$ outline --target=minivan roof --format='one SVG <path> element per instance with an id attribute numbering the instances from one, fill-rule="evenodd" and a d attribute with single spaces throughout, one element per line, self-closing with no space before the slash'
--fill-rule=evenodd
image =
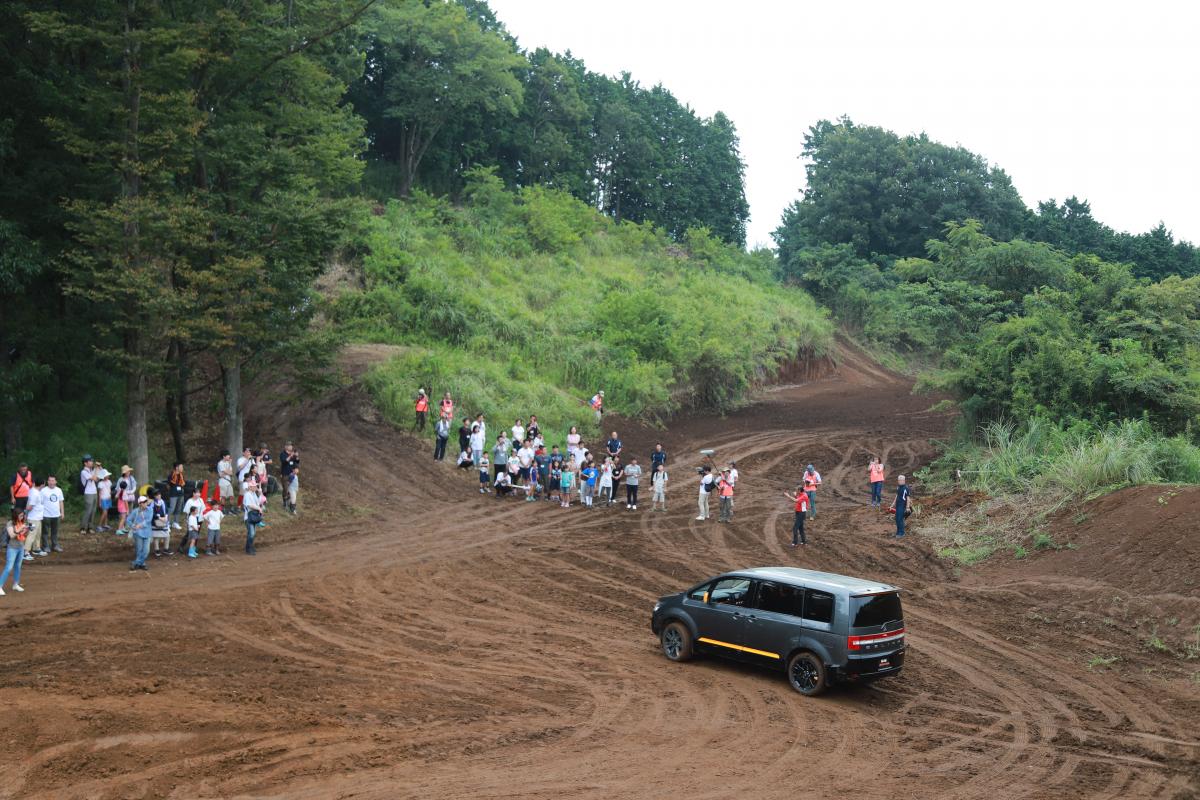
<path id="1" fill-rule="evenodd" d="M 824 586 L 822 587 L 845 589 L 851 594 L 857 594 L 893 591 L 899 591 L 898 587 L 876 581 L 871 581 L 838 574 L 784 566 L 750 568 L 733 571 L 730 575 L 740 575 L 767 580 L 776 580 L 788 583 L 799 583 L 809 587 Z"/>

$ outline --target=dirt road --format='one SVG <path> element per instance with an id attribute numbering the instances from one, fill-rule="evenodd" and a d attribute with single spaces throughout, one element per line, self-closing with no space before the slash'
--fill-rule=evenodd
<path id="1" fill-rule="evenodd" d="M 839 377 L 778 391 L 728 419 L 684 419 L 664 438 L 673 466 L 669 514 L 573 509 L 480 497 L 471 477 L 430 461 L 428 451 L 382 425 L 354 389 L 294 410 L 271 410 L 268 438 L 295 437 L 304 453 L 307 509 L 298 524 L 265 530 L 257 560 L 234 554 L 198 563 L 153 563 L 150 575 L 126 573 L 118 562 L 64 563 L 30 571 L 25 595 L 0 598 L 0 642 L 6 667 L 0 687 L 0 797 L 67 798 L 777 798 L 854 796 L 858 798 L 1191 798 L 1200 793 L 1200 686 L 1144 646 L 1145 632 L 1112 621 L 1095 599 L 1123 594 L 1121 574 L 1080 587 L 1044 565 L 1030 575 L 986 568 L 960 578 L 919 539 L 890 540 L 888 520 L 866 508 L 865 465 L 870 452 L 882 453 L 895 475 L 927 460 L 948 422 L 898 379 L 852 357 Z M 903 677 L 811 700 L 792 693 L 780 674 L 709 660 L 673 665 L 661 656 L 647 623 L 654 598 L 729 567 L 787 563 L 883 579 L 904 586 L 911 650 Z M 733 525 L 695 522 L 694 463 L 702 446 L 737 462 L 743 478 Z M 782 495 L 811 461 L 826 478 L 806 550 L 787 548 L 791 508 Z M 1192 584 L 1159 599 L 1194 616 L 1200 601 Z M 624 436 L 636 454 L 649 454 L 648 433 Z M 1093 655 L 1120 656 L 1111 666 L 1088 667 Z"/>

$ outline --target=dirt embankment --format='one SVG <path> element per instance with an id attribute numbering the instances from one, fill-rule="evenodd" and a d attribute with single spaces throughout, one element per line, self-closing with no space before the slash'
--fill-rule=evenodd
<path id="1" fill-rule="evenodd" d="M 945 436 L 950 420 L 910 393 L 910 384 L 858 356 L 840 360 L 838 376 L 766 393 L 760 402 L 728 417 L 684 416 L 663 433 L 635 429 L 623 438 L 639 456 L 661 437 L 672 465 L 668 514 L 558 508 L 555 504 L 499 501 L 477 494 L 474 476 L 431 461 L 430 446 L 385 426 L 355 386 L 290 406 L 268 392 L 253 404 L 253 428 L 270 439 L 292 437 L 303 451 L 304 487 L 319 494 L 296 525 L 266 530 L 256 559 L 233 556 L 156 566 L 149 575 L 129 574 L 118 564 L 70 564 L 28 575 L 26 594 L 0 598 L 0 642 L 7 664 L 0 688 L 0 798 L 503 798 L 824 797 L 846 790 L 864 798 L 1190 798 L 1200 793 L 1200 688 L 1183 653 L 1157 651 L 1131 623 L 1108 625 L 1094 605 L 1096 588 L 1161 563 L 1161 576 L 1127 581 L 1125 594 L 1187 595 L 1184 570 L 1138 549 L 1093 516 L 1078 525 L 1078 550 L 1050 552 L 1013 567 L 992 567 L 960 577 L 915 536 L 890 540 L 888 519 L 866 507 L 865 462 L 872 453 L 908 474 L 934 455 L 929 438 Z M 883 579 L 904 586 L 911 652 L 902 677 L 809 701 L 794 694 L 778 674 L 712 661 L 675 665 L 663 660 L 647 625 L 653 599 L 723 569 L 754 564 L 792 564 Z M 693 466 L 706 446 L 738 464 L 742 476 L 733 525 L 696 521 Z M 782 496 L 810 461 L 825 475 L 807 548 L 787 548 L 791 506 Z M 1188 548 L 1166 532 L 1191 524 L 1183 513 L 1141 530 L 1154 546 Z M 1180 494 L 1167 500 L 1166 513 L 1189 508 Z"/>

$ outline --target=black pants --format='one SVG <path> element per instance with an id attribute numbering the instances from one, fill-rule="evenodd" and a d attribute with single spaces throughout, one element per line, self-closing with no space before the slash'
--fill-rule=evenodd
<path id="1" fill-rule="evenodd" d="M 440 436 L 436 438 L 434 454 L 434 459 L 439 461 L 444 459 L 448 437 L 442 437 Z"/>
<path id="2" fill-rule="evenodd" d="M 793 545 L 806 543 L 805 530 L 805 524 L 806 514 L 803 512 L 795 512 L 794 521 L 792 532 L 792 543 Z"/>
<path id="3" fill-rule="evenodd" d="M 427 413 L 426 411 L 416 411 L 415 416 L 414 429 L 418 430 L 423 432 L 425 428 Z"/>
<path id="4" fill-rule="evenodd" d="M 627 504 L 632 505 L 636 505 L 638 500 L 638 491 L 639 485 L 626 484 Z"/>
<path id="5" fill-rule="evenodd" d="M 60 517 L 44 517 L 42 523 L 42 548 L 46 550 L 51 550 L 59 545 L 59 529 Z"/>

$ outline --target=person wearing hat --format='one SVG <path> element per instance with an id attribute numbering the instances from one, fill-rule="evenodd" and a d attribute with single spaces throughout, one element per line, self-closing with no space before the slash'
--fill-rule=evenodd
<path id="1" fill-rule="evenodd" d="M 597 422 L 601 421 L 603 413 L 603 405 L 604 391 L 600 389 L 593 397 L 590 402 L 591 407 L 594 411 Z"/>
<path id="2" fill-rule="evenodd" d="M 130 571 L 141 570 L 148 571 L 146 561 L 150 551 L 151 531 L 153 518 L 148 497 L 143 495 L 136 498 L 136 507 L 126 516 L 126 525 L 135 546 L 135 557 L 130 567 Z"/>
<path id="3" fill-rule="evenodd" d="M 734 485 L 730 476 L 730 469 L 726 468 L 722 472 L 718 485 L 719 498 L 720 502 L 720 512 L 718 522 L 727 523 L 731 522 L 733 510 L 732 504 L 734 492 Z"/>
<path id="4" fill-rule="evenodd" d="M 84 504 L 80 522 L 79 533 L 84 534 L 91 533 L 98 503 L 97 475 L 94 458 L 90 455 L 84 455 L 82 459 L 82 466 L 79 479 L 80 490 L 83 498 Z"/>
<path id="5" fill-rule="evenodd" d="M 808 464 L 805 472 L 802 478 L 804 490 L 809 499 L 809 510 L 808 508 L 809 519 L 815 519 L 815 497 L 817 490 L 822 482 L 821 476 L 815 469 L 813 464 Z"/>
<path id="6" fill-rule="evenodd" d="M 425 430 L 427 414 L 429 409 L 429 399 L 424 388 L 419 388 L 414 407 L 415 413 L 414 430 L 421 432 Z"/>
<path id="7" fill-rule="evenodd" d="M 116 535 L 123 536 L 130 532 L 127 524 L 127 517 L 134 510 L 138 487 L 136 478 L 132 472 L 132 468 L 127 464 L 121 466 L 121 475 L 117 483 L 117 490 L 118 528 Z"/>

